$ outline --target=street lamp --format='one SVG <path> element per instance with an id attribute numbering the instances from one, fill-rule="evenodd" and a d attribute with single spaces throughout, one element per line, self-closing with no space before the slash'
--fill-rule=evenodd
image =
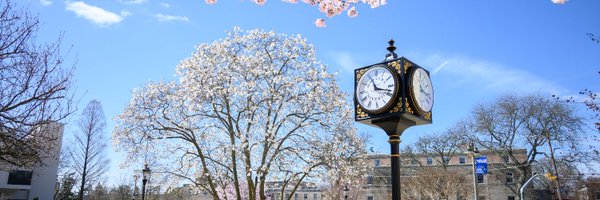
<path id="1" fill-rule="evenodd" d="M 532 180 L 538 176 L 540 175 L 536 173 L 534 173 L 533 176 L 528 179 L 519 190 L 520 195 L 520 199 L 523 200 L 524 200 L 524 191 L 525 189 Z"/>
<path id="2" fill-rule="evenodd" d="M 344 195 L 344 199 L 347 200 L 348 198 L 348 194 L 349 190 L 347 186 L 345 186 L 343 190 Z"/>
<path id="3" fill-rule="evenodd" d="M 479 154 L 479 152 L 477 148 L 475 147 L 474 143 L 471 142 L 469 145 L 467 152 L 470 154 L 471 154 L 472 160 L 472 164 L 473 182 L 474 200 L 478 200 L 477 181 L 476 167 L 475 163 L 476 161 L 475 156 Z"/>
<path id="4" fill-rule="evenodd" d="M 142 200 L 145 200 L 145 196 L 146 190 L 145 188 L 148 181 L 150 179 L 151 171 L 148 167 L 148 163 L 147 165 L 146 163 L 144 169 L 142 169 L 142 173 L 143 177 L 142 182 Z"/>
<path id="5" fill-rule="evenodd" d="M 139 175 L 137 174 L 135 174 L 133 175 L 134 179 L 134 185 L 133 196 L 133 200 L 137 199 L 137 195 L 139 191 L 137 187 L 137 182 L 139 178 Z"/>

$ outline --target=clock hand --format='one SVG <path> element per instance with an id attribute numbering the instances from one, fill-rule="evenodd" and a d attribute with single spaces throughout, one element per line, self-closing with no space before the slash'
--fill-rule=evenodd
<path id="1" fill-rule="evenodd" d="M 374 90 L 377 90 L 378 88 L 375 83 L 373 79 L 370 79 L 370 80 L 373 85 Z"/>
<path id="2" fill-rule="evenodd" d="M 424 90 L 423 90 L 422 86 L 421 88 L 419 88 L 421 93 L 425 94 L 426 96 L 430 96 L 432 95 Z"/>
<path id="3" fill-rule="evenodd" d="M 377 87 L 373 79 L 371 79 L 372 85 L 373 83 L 374 89 L 375 91 L 382 90 L 384 89 L 380 89 L 382 88 Z"/>

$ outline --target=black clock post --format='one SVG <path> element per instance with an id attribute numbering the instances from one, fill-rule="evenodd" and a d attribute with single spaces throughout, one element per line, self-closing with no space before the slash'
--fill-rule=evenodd
<path id="1" fill-rule="evenodd" d="M 399 145 L 401 141 L 400 137 L 405 130 L 412 126 L 432 123 L 433 90 L 429 76 L 429 72 L 403 57 L 399 59 L 395 52 L 394 41 L 390 40 L 387 49 L 389 52 L 383 62 L 360 68 L 355 70 L 355 92 L 354 96 L 355 110 L 355 121 L 365 124 L 383 129 L 389 138 L 391 153 L 391 164 L 392 200 L 401 200 L 400 171 L 401 162 L 400 157 Z M 391 71 L 396 81 L 392 98 L 385 98 L 386 93 L 381 91 L 381 81 L 386 80 L 385 75 L 378 77 L 378 73 L 368 73 L 371 68 L 384 68 Z M 379 106 L 372 106 L 372 102 L 380 102 L 384 102 Z M 415 71 L 424 70 L 424 75 L 420 74 Z M 369 75 L 370 81 L 364 81 L 365 77 Z"/>

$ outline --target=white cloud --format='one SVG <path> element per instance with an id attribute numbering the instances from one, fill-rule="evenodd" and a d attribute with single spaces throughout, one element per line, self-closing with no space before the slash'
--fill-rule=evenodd
<path id="1" fill-rule="evenodd" d="M 170 4 L 163 2 L 161 2 L 160 5 L 165 8 L 169 8 L 172 6 Z"/>
<path id="2" fill-rule="evenodd" d="M 452 80 L 447 84 L 453 84 L 458 87 L 462 87 L 468 85 L 485 90 L 510 91 L 513 92 L 545 92 L 553 94 L 558 94 L 567 92 L 567 90 L 553 82 L 542 78 L 526 71 L 488 61 L 478 60 L 462 57 L 444 57 L 435 55 L 426 58 L 422 66 L 439 66 L 433 70 L 432 75 L 437 76 L 445 80 Z"/>
<path id="3" fill-rule="evenodd" d="M 132 15 L 132 13 L 127 11 L 121 11 L 120 14 L 122 17 L 126 17 Z"/>
<path id="4" fill-rule="evenodd" d="M 50 0 L 39 0 L 39 1 L 42 5 L 47 6 L 51 5 L 53 2 Z"/>
<path id="5" fill-rule="evenodd" d="M 78 17 L 82 17 L 85 19 L 89 20 L 98 25 L 102 26 L 106 26 L 118 23 L 122 21 L 124 17 L 131 14 L 125 11 L 121 13 L 121 15 L 105 10 L 99 7 L 89 5 L 83 2 L 79 1 L 77 2 L 66 2 L 66 10 L 74 12 Z"/>
<path id="6" fill-rule="evenodd" d="M 346 52 L 332 52 L 331 55 L 336 65 L 342 70 L 350 74 L 354 74 L 354 69 L 361 67 L 362 67 L 358 62 L 354 60 L 351 54 Z"/>
<path id="7" fill-rule="evenodd" d="M 555 4 L 565 4 L 567 1 L 568 0 L 550 0 Z"/>
<path id="8" fill-rule="evenodd" d="M 122 2 L 126 4 L 141 4 L 147 2 L 147 0 L 120 0 L 120 2 Z"/>
<path id="9" fill-rule="evenodd" d="M 155 18 L 159 21 L 189 21 L 189 18 L 188 18 L 184 16 L 177 16 L 169 15 L 159 14 L 155 14 L 154 17 Z"/>
<path id="10" fill-rule="evenodd" d="M 436 68 L 434 70 L 432 73 L 435 74 L 439 72 L 443 67 L 447 66 L 449 62 L 447 61 L 445 61 Z"/>

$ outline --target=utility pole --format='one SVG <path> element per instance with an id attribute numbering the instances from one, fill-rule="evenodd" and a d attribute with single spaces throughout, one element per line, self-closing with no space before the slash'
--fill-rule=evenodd
<path id="1" fill-rule="evenodd" d="M 556 177 L 554 181 L 555 181 L 556 191 L 558 199 L 558 200 L 562 200 L 561 189 L 558 172 L 554 155 L 554 151 L 552 147 L 550 139 L 549 134 L 547 134 L 548 143 L 550 150 L 550 157 L 552 166 L 554 170 L 554 176 Z"/>
<path id="2" fill-rule="evenodd" d="M 468 149 L 468 153 L 471 154 L 472 160 L 472 164 L 473 182 L 473 187 L 474 195 L 473 193 L 474 199 L 474 200 L 478 200 L 477 181 L 476 164 L 475 165 L 476 159 L 475 157 L 479 152 L 476 147 L 475 149 L 474 143 L 470 143 Z"/>

